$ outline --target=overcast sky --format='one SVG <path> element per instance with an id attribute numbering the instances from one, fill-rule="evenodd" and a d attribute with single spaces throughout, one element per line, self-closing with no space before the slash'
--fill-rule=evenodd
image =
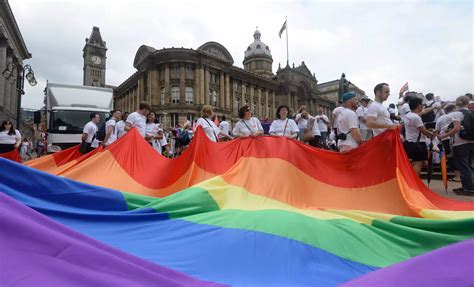
<path id="1" fill-rule="evenodd" d="M 94 26 L 100 27 L 101 34 L 108 47 L 106 81 L 108 85 L 119 85 L 136 70 L 132 66 L 136 51 L 143 44 L 159 49 L 165 47 L 185 47 L 195 49 L 207 41 L 216 41 L 225 46 L 233 56 L 236 66 L 242 67 L 244 51 L 253 40 L 253 34 L 257 25 L 262 35 L 261 40 L 270 47 L 273 57 L 273 71 L 286 63 L 286 46 L 284 37 L 279 38 L 277 33 L 288 16 L 290 64 L 299 65 L 303 60 L 320 83 L 338 79 L 343 71 L 349 80 L 361 88 L 373 99 L 373 86 L 380 82 L 388 82 L 393 90 L 389 102 L 396 102 L 400 87 L 408 81 L 411 90 L 425 93 L 432 92 L 445 99 L 453 99 L 459 95 L 474 91 L 473 50 L 473 1 L 340 1 L 220 1 L 66 1 L 10 0 L 10 4 L 27 46 L 33 57 L 25 62 L 33 67 L 38 83 L 36 87 L 27 87 L 22 107 L 41 108 L 46 81 L 82 85 L 83 69 L 82 49 Z"/>

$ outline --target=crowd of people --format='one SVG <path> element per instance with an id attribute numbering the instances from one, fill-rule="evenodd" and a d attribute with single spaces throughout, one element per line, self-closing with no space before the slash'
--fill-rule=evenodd
<path id="1" fill-rule="evenodd" d="M 385 108 L 384 103 L 390 95 L 390 86 L 384 82 L 374 86 L 374 101 L 365 96 L 360 98 L 353 92 L 345 93 L 329 117 L 323 113 L 323 109 L 319 108 L 316 115 L 310 115 L 306 106 L 302 106 L 294 114 L 287 105 L 282 105 L 277 108 L 274 122 L 260 120 L 253 116 L 250 106 L 245 105 L 239 109 L 238 115 L 239 119 L 232 127 L 223 115 L 220 122 L 216 121 L 212 106 L 208 105 L 203 106 L 199 117 L 194 123 L 187 121 L 183 126 L 177 125 L 173 128 L 165 128 L 158 122 L 156 113 L 152 111 L 151 106 L 148 102 L 141 102 L 137 111 L 130 113 L 117 110 L 111 111 L 110 117 L 101 122 L 100 113 L 91 113 L 89 122 L 84 125 L 80 149 L 80 153 L 87 153 L 100 146 L 107 147 L 123 136 L 134 127 L 155 151 L 167 157 L 173 158 L 181 154 L 189 145 L 197 126 L 201 126 L 210 141 L 215 142 L 262 135 L 283 136 L 303 142 L 316 147 L 347 153 L 388 129 L 400 129 L 400 137 L 407 155 L 410 160 L 417 175 L 421 173 L 423 163 L 427 161 L 429 153 L 438 153 L 442 150 L 448 157 L 448 165 L 455 175 L 451 180 L 462 182 L 462 187 L 453 191 L 459 194 L 474 195 L 474 104 L 471 93 L 458 97 L 454 103 L 437 101 L 432 92 L 422 96 L 413 93 L 405 95 L 397 108 L 392 104 Z M 33 145 L 28 139 L 22 139 L 19 131 L 14 128 L 11 121 L 3 121 L 0 130 L 0 153 L 10 152 L 18 149 L 22 159 L 27 160 L 32 157 Z M 36 144 L 36 151 L 39 157 L 46 152 L 46 134 L 41 132 L 41 137 Z"/>

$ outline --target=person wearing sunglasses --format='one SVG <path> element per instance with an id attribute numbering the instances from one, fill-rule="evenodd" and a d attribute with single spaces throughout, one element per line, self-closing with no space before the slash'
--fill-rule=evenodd
<path id="1" fill-rule="evenodd" d="M 239 110 L 239 116 L 240 120 L 236 124 L 232 132 L 235 137 L 243 137 L 256 136 L 263 135 L 264 131 L 262 126 L 260 122 L 256 117 L 252 117 L 252 113 L 250 109 L 246 104 Z"/>
<path id="2" fill-rule="evenodd" d="M 0 129 L 0 153 L 4 153 L 13 151 L 14 150 L 18 149 L 21 143 L 21 135 L 19 131 L 13 127 L 13 125 L 11 121 L 3 121 L 1 126 Z"/>

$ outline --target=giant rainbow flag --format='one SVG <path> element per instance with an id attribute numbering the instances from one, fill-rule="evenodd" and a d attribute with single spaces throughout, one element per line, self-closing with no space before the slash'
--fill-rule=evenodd
<path id="1" fill-rule="evenodd" d="M 0 158 L 0 268 L 0 286 L 339 286 L 468 286 L 474 282 L 474 202 L 461 202 L 439 196 L 428 189 L 415 175 L 406 157 L 396 131 L 388 131 L 347 154 L 342 154 L 316 149 L 287 138 L 259 137 L 212 144 L 199 128 L 190 146 L 179 158 L 169 159 L 158 154 L 133 130 L 111 146 L 81 156 L 76 147 L 20 165 Z"/>

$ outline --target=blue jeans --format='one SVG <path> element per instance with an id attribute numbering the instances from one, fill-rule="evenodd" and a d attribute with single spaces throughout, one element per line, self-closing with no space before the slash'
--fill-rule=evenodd
<path id="1" fill-rule="evenodd" d="M 453 152 L 454 160 L 456 168 L 460 173 L 461 177 L 461 181 L 463 189 L 474 193 L 474 143 L 469 143 L 456 146 L 452 147 Z"/>
<path id="2" fill-rule="evenodd" d="M 321 132 L 321 134 L 320 141 L 323 146 L 326 146 L 326 141 L 328 133 L 329 132 Z"/>

